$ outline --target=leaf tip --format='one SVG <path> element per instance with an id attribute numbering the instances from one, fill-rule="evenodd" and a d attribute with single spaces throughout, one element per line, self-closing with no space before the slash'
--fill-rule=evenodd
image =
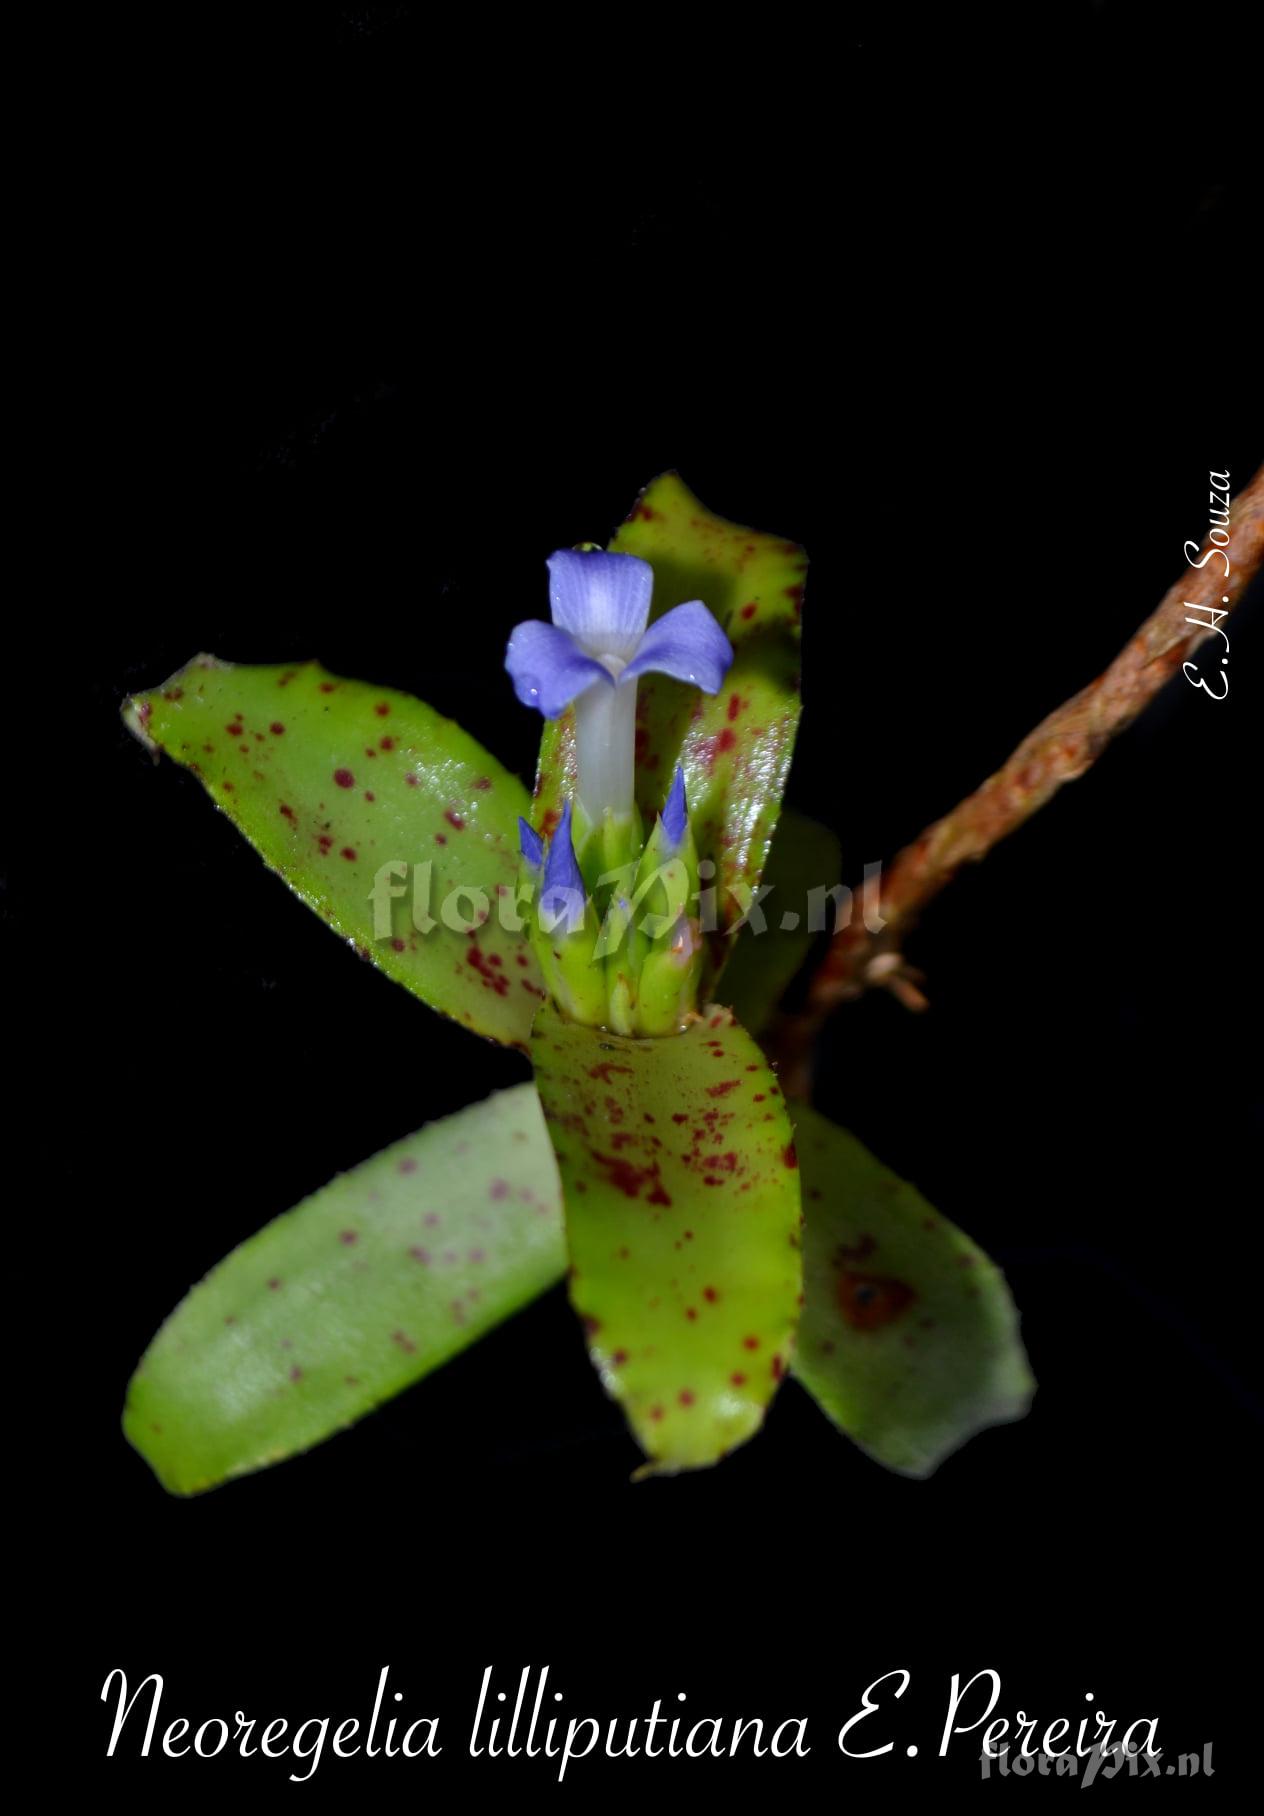
<path id="1" fill-rule="evenodd" d="M 152 710 L 151 701 L 144 695 L 133 695 L 126 699 L 121 710 L 121 716 L 126 727 L 148 752 L 156 764 L 160 754 L 159 746 L 149 734 L 147 727 Z"/>

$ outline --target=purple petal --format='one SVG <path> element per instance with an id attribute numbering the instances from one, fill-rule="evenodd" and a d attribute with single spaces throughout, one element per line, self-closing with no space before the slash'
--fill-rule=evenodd
<path id="1" fill-rule="evenodd" d="M 571 831 L 572 803 L 567 799 L 558 825 L 549 842 L 540 907 L 542 915 L 547 916 L 546 930 L 552 932 L 560 922 L 567 934 L 576 931 L 583 923 L 586 892 L 573 847 Z"/>
<path id="2" fill-rule="evenodd" d="M 518 818 L 520 852 L 527 865 L 534 870 L 538 870 L 542 864 L 544 853 L 543 839 L 523 817 Z"/>
<path id="3" fill-rule="evenodd" d="M 549 719 L 555 718 L 581 693 L 598 680 L 611 684 L 609 672 L 599 663 L 581 651 L 566 631 L 539 621 L 524 621 L 513 630 L 506 653 L 505 663 L 520 701 L 541 711 Z"/>
<path id="4" fill-rule="evenodd" d="M 632 655 L 647 623 L 654 575 L 648 563 L 634 556 L 594 551 L 562 550 L 549 557 L 551 611 L 554 624 L 572 635 L 588 654 L 613 655 L 625 661 Z"/>
<path id="5" fill-rule="evenodd" d="M 620 675 L 620 684 L 650 672 L 662 673 L 696 686 L 708 694 L 718 691 L 733 660 L 732 648 L 714 616 L 700 600 L 675 606 L 647 630 L 634 657 Z"/>
<path id="6" fill-rule="evenodd" d="M 687 805 L 683 772 L 682 768 L 678 763 L 670 791 L 661 816 L 665 837 L 673 848 L 678 848 L 683 841 L 687 827 Z"/>

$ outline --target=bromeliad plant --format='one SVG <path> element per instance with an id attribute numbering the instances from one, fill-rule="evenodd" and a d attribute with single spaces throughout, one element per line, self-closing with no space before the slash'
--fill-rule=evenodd
<path id="1" fill-rule="evenodd" d="M 712 517 L 671 473 L 648 487 L 607 552 L 586 545 L 550 558 L 552 623 L 520 623 L 506 657 L 518 698 L 546 719 L 534 797 L 469 735 L 414 698 L 303 666 L 238 668 L 201 656 L 163 687 L 128 701 L 124 716 L 145 744 L 187 766 L 294 891 L 354 946 L 432 1007 L 530 1056 L 535 1079 L 428 1126 L 343 1176 L 245 1242 L 193 1289 L 155 1337 L 128 1390 L 125 1432 L 171 1492 L 192 1494 L 310 1447 L 422 1377 L 565 1276 L 598 1373 L 656 1472 L 709 1465 L 752 1436 L 791 1371 L 841 1429 L 890 1468 L 922 1476 L 975 1431 L 1024 1412 L 1032 1386 L 1005 1281 L 981 1251 L 843 1131 L 802 1105 L 790 1111 L 758 1040 L 810 936 L 753 934 L 747 916 L 763 878 L 830 886 L 838 850 L 826 832 L 779 810 L 798 719 L 799 622 L 805 560 L 799 547 Z"/>

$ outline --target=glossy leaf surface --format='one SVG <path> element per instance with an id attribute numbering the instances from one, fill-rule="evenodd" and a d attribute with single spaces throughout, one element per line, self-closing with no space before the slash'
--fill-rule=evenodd
<path id="1" fill-rule="evenodd" d="M 837 1425 L 885 1466 L 913 1476 L 927 1476 L 950 1453 L 986 1427 L 1021 1418 L 1035 1389 L 1019 1334 L 1017 1314 L 1002 1272 L 965 1234 L 937 1213 L 914 1187 L 887 1169 L 850 1134 L 803 1106 L 794 1107 L 804 1190 L 804 1307 L 794 1372 Z"/>
<path id="2" fill-rule="evenodd" d="M 363 955 L 435 1008 L 498 1042 L 523 1044 L 542 994 L 537 966 L 523 933 L 508 930 L 518 869 L 516 822 L 528 805 L 522 784 L 458 726 L 408 694 L 330 675 L 315 663 L 286 667 L 236 667 L 200 656 L 163 687 L 129 699 L 124 718 L 139 737 L 197 774 L 212 797 L 293 891 Z M 378 926 L 371 894 L 382 865 L 400 866 L 379 888 L 386 920 Z"/>
<path id="3" fill-rule="evenodd" d="M 158 1332 L 131 1382 L 124 1419 L 126 1435 L 170 1491 L 189 1495 L 309 1448 L 432 1371 L 560 1279 L 566 1265 L 557 1173 L 534 1087 L 526 1083 L 434 1123 L 340 1177 L 244 1242 L 191 1291 Z"/>
<path id="4" fill-rule="evenodd" d="M 799 1178 L 788 1117 L 775 1081 L 756 1045 L 726 1010 L 711 1010 L 682 1034 L 657 1040 L 630 1040 L 566 1022 L 548 1007 L 538 1017 L 530 1040 L 537 1081 L 563 1184 L 573 1304 L 584 1322 L 591 1354 L 608 1392 L 621 1403 L 636 1437 L 658 1470 L 676 1470 L 710 1464 L 756 1432 L 790 1357 L 801 1286 L 799 1243 Z"/>

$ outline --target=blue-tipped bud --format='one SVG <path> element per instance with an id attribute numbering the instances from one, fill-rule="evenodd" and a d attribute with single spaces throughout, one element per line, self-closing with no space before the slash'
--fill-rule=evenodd
<path id="1" fill-rule="evenodd" d="M 683 841 L 688 826 L 686 793 L 682 767 L 678 763 L 667 800 L 662 811 L 663 832 L 672 850 L 678 849 Z"/>
<path id="2" fill-rule="evenodd" d="M 533 870 L 537 870 L 541 867 L 544 857 L 544 844 L 540 836 L 524 818 L 518 817 L 520 852 L 527 865 Z"/>
<path id="3" fill-rule="evenodd" d="M 558 826 L 549 841 L 540 904 L 542 919 L 548 931 L 562 930 L 569 935 L 583 926 L 587 893 L 574 851 L 571 832 L 572 806 L 569 800 L 565 804 Z"/>

